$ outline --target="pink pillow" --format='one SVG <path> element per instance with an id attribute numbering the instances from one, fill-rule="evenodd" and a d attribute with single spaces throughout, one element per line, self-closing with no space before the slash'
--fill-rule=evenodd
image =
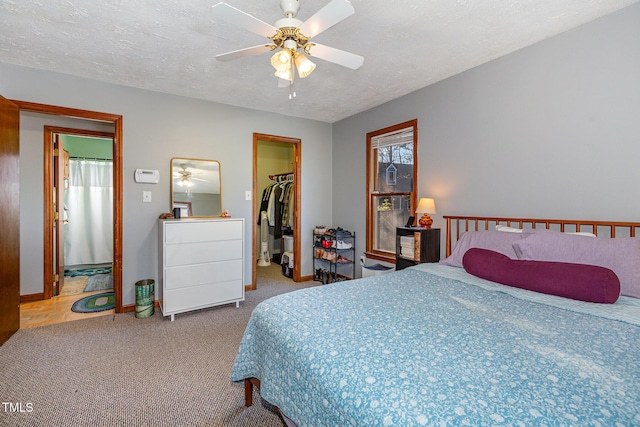
<path id="1" fill-rule="evenodd" d="M 467 250 L 471 248 L 480 248 L 487 249 L 501 253 L 513 259 L 517 258 L 513 245 L 514 241 L 521 240 L 524 234 L 518 233 L 509 233 L 498 231 L 469 231 L 462 234 L 457 242 L 455 247 L 451 255 L 445 259 L 440 261 L 441 264 L 457 267 L 463 267 L 463 257 Z"/>
<path id="2" fill-rule="evenodd" d="M 512 244 L 518 259 L 525 260 L 551 261 L 599 266 L 611 269 L 619 277 L 622 295 L 640 298 L 640 238 L 597 238 L 573 235 L 545 229 L 543 230 L 529 230 L 522 234 L 524 238 Z"/>
<path id="3" fill-rule="evenodd" d="M 620 295 L 620 281 L 614 272 L 607 268 L 591 265 L 555 262 L 513 260 L 499 253 L 488 250 L 474 248 L 467 251 L 463 258 L 463 264 L 466 271 L 475 276 L 505 285 L 547 294 L 589 302 L 600 303 L 614 303 Z"/>

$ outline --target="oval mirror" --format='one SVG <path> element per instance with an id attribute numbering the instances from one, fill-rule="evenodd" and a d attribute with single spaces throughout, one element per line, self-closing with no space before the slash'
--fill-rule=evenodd
<path id="1" fill-rule="evenodd" d="M 220 165 L 218 161 L 212 160 L 185 158 L 171 158 L 171 165 L 171 212 L 175 208 L 180 208 L 181 217 L 205 217 L 220 216 L 222 211 L 221 192 Z"/>

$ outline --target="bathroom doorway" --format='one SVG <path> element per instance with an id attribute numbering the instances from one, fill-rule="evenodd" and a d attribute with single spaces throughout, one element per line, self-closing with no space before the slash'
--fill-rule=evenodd
<path id="1" fill-rule="evenodd" d="M 112 269 L 114 257 L 113 220 L 114 193 L 113 188 L 113 157 L 115 137 L 113 133 L 49 126 L 45 126 L 45 181 L 44 188 L 45 206 L 53 206 L 53 220 L 45 224 L 45 248 L 44 299 L 62 295 L 73 295 L 91 291 L 113 289 L 113 278 Z"/>

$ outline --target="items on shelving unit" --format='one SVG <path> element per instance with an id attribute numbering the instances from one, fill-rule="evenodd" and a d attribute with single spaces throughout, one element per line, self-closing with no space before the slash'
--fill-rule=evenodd
<path id="1" fill-rule="evenodd" d="M 353 279 L 355 276 L 355 233 L 350 232 L 339 227 L 334 229 L 328 226 L 319 226 L 314 228 L 313 235 L 313 243 L 314 247 L 313 258 L 314 280 L 322 282 L 324 284 Z"/>
<path id="2" fill-rule="evenodd" d="M 412 227 L 397 227 L 396 232 L 396 270 L 401 270 L 407 267 L 427 262 L 438 262 L 440 258 L 440 229 L 432 229 Z"/>
<path id="3" fill-rule="evenodd" d="M 415 259 L 415 240 L 414 236 L 410 236 L 400 236 L 400 251 L 399 256 L 406 258 L 413 260 Z"/>

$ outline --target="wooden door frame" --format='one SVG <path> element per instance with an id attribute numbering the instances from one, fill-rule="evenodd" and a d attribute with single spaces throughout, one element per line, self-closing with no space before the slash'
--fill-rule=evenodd
<path id="1" fill-rule="evenodd" d="M 113 178 L 114 197 L 113 204 L 113 245 L 114 249 L 113 274 L 115 300 L 115 313 L 123 313 L 122 296 L 122 223 L 123 201 L 122 164 L 123 146 L 123 119 L 121 115 L 42 104 L 16 100 L 10 100 L 18 106 L 21 112 L 29 112 L 96 121 L 114 124 Z"/>
<path id="2" fill-rule="evenodd" d="M 253 133 L 253 179 L 252 212 L 252 281 L 250 290 L 257 290 L 257 275 L 256 271 L 257 263 L 257 227 L 258 215 L 257 210 L 258 206 L 257 171 L 258 159 L 257 157 L 259 141 L 270 142 L 287 143 L 293 145 L 294 163 L 293 167 L 294 181 L 294 244 L 294 264 L 293 279 L 296 283 L 302 281 L 300 267 L 300 235 L 301 223 L 300 219 L 301 199 L 301 139 L 257 133 Z"/>
<path id="3" fill-rule="evenodd" d="M 53 275 L 55 274 L 52 260 L 53 256 L 52 250 L 54 239 L 54 233 L 52 225 L 54 221 L 54 214 L 52 209 L 54 196 L 52 175 L 53 165 L 53 146 L 52 142 L 54 134 L 58 134 L 112 139 L 113 153 L 116 150 L 115 133 L 79 129 L 44 125 L 44 142 L 43 146 L 44 156 L 44 208 L 43 215 L 44 237 L 44 274 L 43 278 L 44 286 L 44 295 L 43 299 L 49 299 L 53 297 Z M 113 178 L 115 181 L 115 172 Z"/>

